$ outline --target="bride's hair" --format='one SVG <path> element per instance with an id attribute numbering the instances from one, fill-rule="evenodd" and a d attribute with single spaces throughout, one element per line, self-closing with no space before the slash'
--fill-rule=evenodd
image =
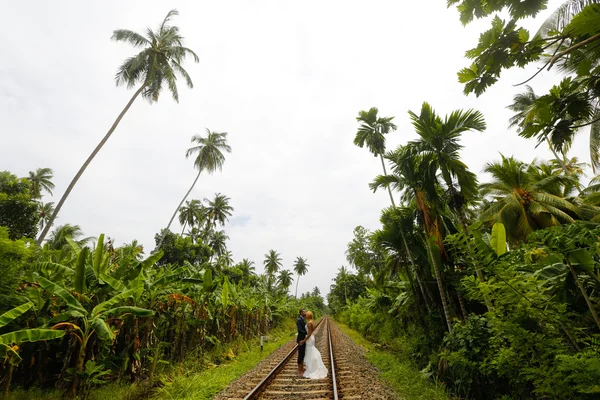
<path id="1" fill-rule="evenodd" d="M 306 315 L 307 319 L 311 320 L 313 319 L 313 315 L 312 311 L 306 311 Z"/>

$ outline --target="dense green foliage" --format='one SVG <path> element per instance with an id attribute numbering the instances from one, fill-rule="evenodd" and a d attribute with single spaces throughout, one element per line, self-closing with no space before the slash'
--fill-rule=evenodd
<path id="1" fill-rule="evenodd" d="M 0 267 L 13 273 L 3 275 L 0 285 L 0 303 L 4 312 L 18 304 L 25 308 L 10 319 L 4 328 L 0 323 L 0 344 L 15 345 L 10 352 L 0 352 L 0 356 L 20 362 L 4 363 L 5 385 L 54 387 L 85 395 L 92 388 L 114 380 L 139 381 L 146 379 L 154 382 L 159 373 L 172 371 L 175 364 L 185 361 L 199 363 L 199 368 L 205 367 L 207 353 L 233 341 L 246 340 L 265 334 L 289 317 L 294 317 L 301 305 L 322 315 L 325 309 L 324 301 L 319 292 L 307 293 L 297 300 L 287 292 L 293 278 L 288 270 L 285 278 L 274 279 L 272 274 L 258 276 L 249 260 L 234 264 L 226 247 L 226 239 L 215 248 L 214 235 L 225 237 L 222 231 L 217 231 L 213 212 L 200 215 L 188 225 L 189 231 L 203 227 L 204 238 L 167 233 L 161 249 L 147 257 L 143 257 L 143 249 L 135 241 L 117 248 L 104 234 L 95 239 L 76 239 L 82 236 L 81 228 L 67 224 L 57 229 L 41 250 L 28 239 L 10 240 L 6 227 L 0 227 Z M 23 334 L 32 335 L 38 331 L 46 336 L 34 336 L 39 342 L 29 339 L 23 341 Z M 16 336 L 5 336 L 23 327 L 29 328 Z"/>

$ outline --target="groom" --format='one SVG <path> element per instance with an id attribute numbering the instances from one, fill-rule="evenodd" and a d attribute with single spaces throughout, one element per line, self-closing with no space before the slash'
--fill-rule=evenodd
<path id="1" fill-rule="evenodd" d="M 300 342 L 304 340 L 307 334 L 306 325 L 304 318 L 306 314 L 305 309 L 300 309 L 298 318 L 296 322 L 297 324 L 297 328 L 298 332 L 297 336 L 298 350 L 298 376 L 302 377 L 304 373 L 304 360 L 306 347 L 306 343 L 300 344 Z"/>

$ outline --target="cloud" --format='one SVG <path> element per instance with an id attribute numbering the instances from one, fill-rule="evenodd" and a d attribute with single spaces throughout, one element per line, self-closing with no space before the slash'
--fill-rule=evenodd
<path id="1" fill-rule="evenodd" d="M 478 174 L 488 160 L 499 159 L 499 152 L 529 161 L 534 157 L 548 158 L 550 153 L 506 129 L 510 113 L 504 108 L 521 88 L 511 87 L 531 74 L 531 69 L 505 72 L 501 81 L 480 98 L 465 97 L 455 73 L 469 62 L 463 58 L 464 51 L 473 46 L 486 20 L 463 28 L 456 12 L 438 0 L 411 2 L 373 1 L 366 7 L 359 1 L 302 2 L 240 2 L 176 2 L 181 15 L 175 19 L 189 46 L 198 53 L 202 62 L 184 64 L 196 84 L 192 91 L 180 85 L 180 104 L 173 102 L 166 92 L 156 105 L 137 100 L 74 189 L 57 222 L 80 224 L 87 235 L 108 234 L 120 243 L 138 239 L 147 250 L 154 248 L 154 234 L 166 225 L 179 201 L 197 176 L 191 160 L 183 157 L 193 134 L 203 134 L 205 128 L 228 132 L 233 153 L 228 156 L 222 173 L 201 176 L 190 198 L 202 199 L 220 191 L 230 197 L 236 211 L 226 229 L 236 261 L 250 257 L 260 270 L 264 256 L 272 247 L 281 253 L 287 270 L 298 255 L 308 259 L 309 273 L 301 278 L 299 290 L 304 292 L 317 285 L 326 294 L 338 268 L 346 262 L 344 252 L 356 225 L 377 229 L 381 210 L 389 201 L 386 192 L 371 193 L 367 185 L 381 170 L 380 162 L 365 150 L 353 146 L 357 111 L 377 105 L 383 115 L 396 116 L 398 131 L 388 136 L 388 149 L 415 137 L 406 111 L 418 111 L 422 102 L 428 100 L 441 115 L 458 108 L 477 108 L 485 114 L 488 131 L 463 135 L 463 159 Z M 169 9 L 162 2 L 109 0 L 99 3 L 68 1 L 31 5 L 21 2 L 6 3 L 0 33 L 9 38 L 19 31 L 19 39 L 0 42 L 4 63 L 0 64 L 0 101 L 1 167 L 23 176 L 37 167 L 52 167 L 55 172 L 55 202 L 134 92 L 115 87 L 113 77 L 119 64 L 136 50 L 109 40 L 114 29 L 125 28 L 141 31 L 160 22 Z M 538 91 L 548 87 L 555 77 L 545 72 L 533 82 Z M 576 141 L 572 154 L 588 161 L 583 137 Z M 561 1 L 550 1 L 549 12 Z"/>

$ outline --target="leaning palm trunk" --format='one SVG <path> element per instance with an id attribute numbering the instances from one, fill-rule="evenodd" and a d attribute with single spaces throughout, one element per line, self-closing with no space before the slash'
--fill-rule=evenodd
<path id="1" fill-rule="evenodd" d="M 447 301 L 443 287 L 442 279 L 440 271 L 440 267 L 438 265 L 437 260 L 434 255 L 431 245 L 429 235 L 425 231 L 425 240 L 427 249 L 433 266 L 441 300 L 445 318 L 447 323 L 448 330 L 451 334 L 452 328 L 450 314 L 448 305 Z"/>
<path id="2" fill-rule="evenodd" d="M 405 237 L 404 232 L 401 231 L 400 234 L 408 257 L 412 268 L 412 270 L 415 275 L 419 288 L 427 309 L 429 310 L 430 307 L 429 302 L 427 297 L 421 280 L 418 273 L 417 268 L 413 259 L 412 253 L 409 248 Z"/>
<path id="3" fill-rule="evenodd" d="M 387 188 L 393 208 L 397 208 L 396 207 L 391 190 L 392 189 L 388 186 Z M 384 160 L 383 157 L 383 156 L 380 152 L 380 158 L 382 165 L 384 173 L 384 176 L 387 176 L 387 173 Z"/>
<path id="4" fill-rule="evenodd" d="M 38 238 L 35 244 L 39 245 L 43 242 L 49 230 L 70 193 L 88 166 L 104 145 L 108 140 L 118 125 L 133 103 L 146 86 L 145 83 L 136 91 L 125 107 L 121 112 L 107 133 L 84 163 L 73 179 L 64 193 L 46 224 L 44 229 Z"/>
<path id="5" fill-rule="evenodd" d="M 200 170 L 192 185 L 185 195 L 184 197 L 179 204 L 172 216 L 158 244 L 157 245 L 156 250 L 159 250 L 164 240 L 166 233 L 169 229 L 179 210 L 193 189 L 196 183 L 200 176 L 201 172 Z"/>

